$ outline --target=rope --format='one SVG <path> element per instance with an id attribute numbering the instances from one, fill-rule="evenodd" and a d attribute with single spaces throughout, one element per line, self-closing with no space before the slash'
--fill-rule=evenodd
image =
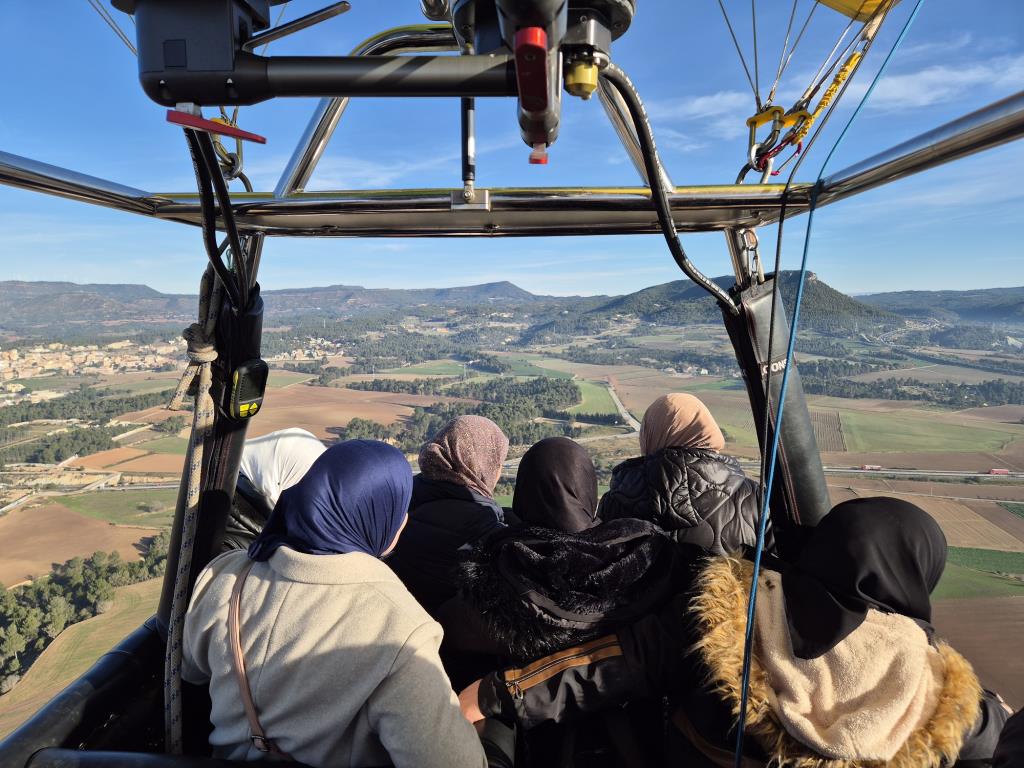
<path id="1" fill-rule="evenodd" d="M 121 41 L 126 45 L 133 55 L 137 55 L 137 50 L 125 32 L 120 27 L 115 20 L 103 6 L 101 0 L 86 0 L 89 4 L 106 24 L 110 27 Z M 129 16 L 132 20 L 134 24 L 134 18 Z"/>
<path id="2" fill-rule="evenodd" d="M 786 62 L 786 54 L 788 47 L 797 8 L 798 0 L 793 0 L 790 16 L 788 22 L 782 50 L 780 54 L 779 62 L 775 78 L 767 96 L 767 103 L 772 103 L 777 88 L 783 72 L 784 63 Z M 817 4 L 815 3 L 812 7 L 811 13 Z"/>
<path id="3" fill-rule="evenodd" d="M 758 109 L 762 109 L 762 104 L 760 96 L 759 77 L 759 56 L 757 34 L 757 25 L 756 0 L 751 0 L 752 35 L 753 39 L 754 78 L 755 80 L 755 92 Z"/>
<path id="4" fill-rule="evenodd" d="M 806 137 L 817 118 L 832 102 L 842 85 L 856 69 L 863 58 L 863 53 L 855 50 L 847 59 L 835 75 L 832 82 L 822 96 L 817 106 L 802 123 L 795 133 L 790 143 L 799 143 Z"/>
<path id="5" fill-rule="evenodd" d="M 752 652 L 758 581 L 763 551 L 769 500 L 775 472 L 787 391 L 792 366 L 786 364 L 780 389 L 779 405 L 762 502 L 749 598 L 745 634 L 740 708 L 735 749 L 735 767 L 741 768 L 743 763 L 743 747 L 752 659 Z M 896 52 L 902 44 L 925 0 L 918 0 L 881 66 L 823 162 L 811 191 L 793 319 L 788 339 L 786 358 L 787 362 L 793 359 L 806 276 L 813 219 L 821 189 L 822 180 L 826 168 L 883 76 Z M 777 250 L 776 275 L 776 288 L 779 277 L 780 246 Z M 780 245 L 782 223 L 780 219 Z"/>
<path id="6" fill-rule="evenodd" d="M 762 110 L 759 94 L 756 87 L 732 26 L 729 17 L 722 0 L 718 0 L 719 6 L 743 68 L 752 91 L 755 96 L 758 111 Z"/>
<path id="7" fill-rule="evenodd" d="M 221 301 L 221 285 L 212 267 L 208 265 L 201 280 L 199 300 L 198 322 L 191 324 L 182 334 L 186 341 L 189 363 L 168 406 L 169 410 L 181 410 L 190 390 L 195 395 L 191 435 L 186 462 L 187 492 L 169 622 L 165 662 L 164 686 L 166 751 L 171 754 L 181 754 L 183 749 L 181 674 L 184 620 L 189 600 L 189 589 L 193 550 L 197 527 L 204 445 L 214 426 L 215 406 L 210 392 L 212 381 L 212 363 L 217 359 L 214 332 Z"/>

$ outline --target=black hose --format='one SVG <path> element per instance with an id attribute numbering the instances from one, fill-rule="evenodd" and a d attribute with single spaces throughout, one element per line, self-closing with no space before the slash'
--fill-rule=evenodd
<path id="1" fill-rule="evenodd" d="M 228 241 L 234 258 L 235 269 L 238 275 L 237 288 L 241 304 L 236 307 L 240 312 L 244 312 L 248 306 L 249 286 L 248 266 L 246 260 L 246 255 L 242 248 L 226 183 L 222 174 L 211 136 L 204 132 L 197 132 L 198 145 L 216 196 Z"/>
<path id="2" fill-rule="evenodd" d="M 671 212 L 670 203 L 663 179 L 661 162 L 658 156 L 648 116 L 635 87 L 627 75 L 613 63 L 609 63 L 601 72 L 601 77 L 621 94 L 629 111 L 638 136 L 653 201 L 662 231 L 675 262 L 688 277 L 716 298 L 723 307 L 733 315 L 738 315 L 741 311 L 728 293 L 697 269 L 687 256 L 681 244 Z"/>
<path id="3" fill-rule="evenodd" d="M 185 129 L 184 131 L 192 159 L 199 194 L 203 239 L 208 258 L 235 308 L 242 308 L 241 297 L 235 278 L 225 264 L 221 256 L 224 249 L 217 243 L 216 230 L 216 211 L 214 205 L 214 194 L 208 168 L 203 158 L 198 137 L 198 132 L 192 129 Z"/>

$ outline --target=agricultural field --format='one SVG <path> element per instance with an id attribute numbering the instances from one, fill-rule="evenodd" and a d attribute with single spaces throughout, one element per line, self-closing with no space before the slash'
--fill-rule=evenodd
<path id="1" fill-rule="evenodd" d="M 811 421 L 818 447 L 820 451 L 839 452 L 845 452 L 847 448 L 844 438 L 840 416 L 838 410 L 810 409 Z"/>
<path id="2" fill-rule="evenodd" d="M 388 424 L 413 413 L 413 407 L 429 405 L 445 398 L 397 393 L 360 391 L 337 387 L 297 386 L 267 391 L 262 410 L 250 423 L 247 435 L 256 437 L 281 429 L 298 426 L 308 430 L 319 437 L 334 439 L 337 435 L 335 429 L 343 426 L 356 417 Z"/>
<path id="3" fill-rule="evenodd" d="M 574 414 L 578 413 L 607 414 L 613 415 L 619 412 L 610 395 L 606 384 L 583 380 L 575 382 L 582 392 L 582 402 L 578 405 L 568 409 L 568 412 Z"/>
<path id="4" fill-rule="evenodd" d="M 381 374 L 414 374 L 418 377 L 433 376 L 461 376 L 464 371 L 463 363 L 453 360 L 434 360 L 398 368 L 381 370 Z"/>
<path id="5" fill-rule="evenodd" d="M 852 380 L 867 382 L 891 379 L 914 379 L 927 383 L 934 383 L 946 381 L 968 384 L 976 384 L 987 380 L 1000 379 L 1015 382 L 1024 381 L 1023 376 L 981 370 L 953 365 L 947 365 L 921 362 L 921 364 L 911 367 L 867 373 L 848 377 Z"/>
<path id="6" fill-rule="evenodd" d="M 116 589 L 112 608 L 107 612 L 70 626 L 61 633 L 32 666 L 12 692 L 0 698 L 0 739 L 16 728 L 50 699 L 89 668 L 100 656 L 137 628 L 155 612 L 160 596 L 162 580 L 154 579 L 129 586 Z"/>
<path id="7" fill-rule="evenodd" d="M 131 380 L 124 380 L 120 377 L 110 380 L 107 384 L 97 385 L 97 389 L 102 389 L 108 391 L 111 397 L 128 395 L 137 395 L 158 392 L 167 392 L 169 399 L 178 382 L 178 378 L 175 374 L 174 378 L 151 378 Z"/>
<path id="8" fill-rule="evenodd" d="M 118 447 L 74 459 L 68 465 L 73 466 L 78 466 L 90 469 L 106 469 L 120 463 L 147 455 L 147 451 L 132 447 Z"/>
<path id="9" fill-rule="evenodd" d="M 177 495 L 177 487 L 164 489 L 134 489 L 97 491 L 59 497 L 59 504 L 81 515 L 116 525 L 139 526 L 158 528 L 170 526 L 174 513 Z"/>
<path id="10" fill-rule="evenodd" d="M 1024 588 L 1013 594 L 963 599 L 939 599 L 933 605 L 933 622 L 940 636 L 947 640 L 971 662 L 983 685 L 1000 693 L 1013 708 L 1024 707 L 1024 664 L 1020 663 L 1020 638 L 1024 636 Z"/>
<path id="11" fill-rule="evenodd" d="M 908 452 L 1000 451 L 1016 438 L 1024 437 L 1024 429 L 997 428 L 993 425 L 957 424 L 924 412 L 898 414 L 845 410 L 841 412 L 842 428 L 847 449 L 852 452 L 883 451 L 897 453 Z"/>
<path id="12" fill-rule="evenodd" d="M 296 372 L 283 369 L 273 368 L 270 372 L 267 385 L 271 389 L 278 389 L 287 387 L 313 380 L 317 378 L 314 374 Z"/>
<path id="13" fill-rule="evenodd" d="M 92 386 L 102 381 L 99 376 L 70 376 L 54 375 L 20 379 L 16 383 L 22 385 L 28 393 L 43 390 L 49 390 L 61 392 L 68 392 L 79 389 L 83 385 Z"/>
<path id="14" fill-rule="evenodd" d="M 552 378 L 571 378 L 572 374 L 543 365 L 549 359 L 541 356 L 513 356 L 502 353 L 498 355 L 505 362 L 509 363 L 512 367 L 509 373 L 516 376 L 544 376 Z"/>
<path id="15" fill-rule="evenodd" d="M 120 526 L 78 513 L 60 503 L 27 504 L 0 517 L 0 539 L 4 544 L 3 556 L 0 560 L 0 583 L 10 586 L 49 572 L 53 563 L 60 563 L 77 556 L 87 556 L 99 550 L 119 552 L 124 560 L 136 560 L 140 557 L 136 545 L 141 539 L 156 531 L 157 527 L 134 527 Z"/>
<path id="16" fill-rule="evenodd" d="M 186 454 L 188 446 L 188 440 L 184 438 L 176 436 L 167 436 L 139 443 L 134 446 L 140 450 L 155 453 L 182 455 Z"/>

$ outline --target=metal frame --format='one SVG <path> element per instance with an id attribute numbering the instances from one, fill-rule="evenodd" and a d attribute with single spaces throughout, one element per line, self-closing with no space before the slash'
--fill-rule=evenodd
<path id="1" fill-rule="evenodd" d="M 303 192 L 350 101 L 348 97 L 321 99 L 272 193 L 235 193 L 231 195 L 240 231 L 275 236 L 372 236 L 407 237 L 592 235 L 597 234 L 651 234 L 660 232 L 647 187 L 595 188 L 513 188 L 479 189 L 473 204 L 466 204 L 462 187 L 445 189 L 380 190 Z M 1022 91 L 826 177 L 818 190 L 818 205 L 828 204 L 950 161 L 1024 136 L 1024 95 Z M 0 151 L 0 183 L 175 222 L 200 225 L 201 216 L 197 194 L 148 192 Z M 734 231 L 778 222 L 785 186 L 766 184 L 678 187 L 670 195 L 672 214 L 679 231 Z M 458 51 L 450 24 L 395 27 L 365 41 L 351 53 L 356 57 L 414 52 Z M 598 95 L 623 145 L 646 183 L 636 133 L 623 104 L 602 86 Z M 786 216 L 804 213 L 810 203 L 811 185 L 794 183 L 786 195 Z"/>

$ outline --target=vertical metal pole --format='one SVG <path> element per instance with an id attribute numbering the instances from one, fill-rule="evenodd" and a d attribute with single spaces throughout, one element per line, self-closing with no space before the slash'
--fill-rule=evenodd
<path id="1" fill-rule="evenodd" d="M 466 202 L 472 202 L 475 197 L 476 159 L 475 128 L 475 97 L 462 97 L 461 102 L 462 170 L 463 196 Z"/>

